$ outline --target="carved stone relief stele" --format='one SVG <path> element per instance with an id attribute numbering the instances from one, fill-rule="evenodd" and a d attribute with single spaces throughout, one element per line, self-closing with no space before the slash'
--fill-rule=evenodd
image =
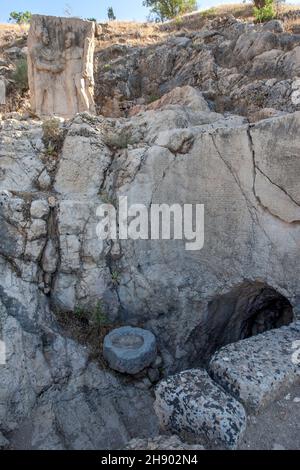
<path id="1" fill-rule="evenodd" d="M 66 118 L 70 118 L 79 112 L 88 111 L 94 114 L 95 110 L 93 95 L 94 88 L 93 67 L 95 23 L 75 18 L 66 18 L 47 16 L 33 15 L 31 23 L 28 40 L 28 72 L 32 111 L 41 117 L 58 116 Z"/>

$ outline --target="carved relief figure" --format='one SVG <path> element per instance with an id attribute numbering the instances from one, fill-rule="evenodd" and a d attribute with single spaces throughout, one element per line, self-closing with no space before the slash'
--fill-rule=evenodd
<path id="1" fill-rule="evenodd" d="M 93 87 L 94 87 L 93 70 L 94 36 L 94 23 L 74 18 L 63 18 L 34 15 L 32 18 L 28 41 L 28 70 L 32 109 L 38 116 L 47 116 L 56 115 L 68 118 L 79 112 L 87 111 L 94 112 Z"/>
<path id="2" fill-rule="evenodd" d="M 55 89 L 53 85 L 53 75 L 62 72 L 64 68 L 61 55 L 59 51 L 55 51 L 51 46 L 47 28 L 42 27 L 38 37 L 39 41 L 35 47 L 31 51 L 32 58 L 36 71 L 34 74 L 35 92 L 35 104 L 36 108 L 35 110 L 38 115 L 42 115 L 46 98 L 47 98 L 47 105 L 49 114 L 54 114 L 54 93 Z"/>
<path id="3" fill-rule="evenodd" d="M 64 54 L 66 83 L 68 98 L 74 113 L 84 111 L 90 109 L 90 104 L 93 100 L 89 87 L 93 86 L 93 77 L 91 77 L 87 66 L 89 61 L 85 60 L 86 52 L 86 48 L 81 48 L 75 45 L 75 34 L 72 32 L 67 32 L 65 39 L 65 49 Z M 88 47 L 87 43 L 87 39 L 84 45 Z"/>

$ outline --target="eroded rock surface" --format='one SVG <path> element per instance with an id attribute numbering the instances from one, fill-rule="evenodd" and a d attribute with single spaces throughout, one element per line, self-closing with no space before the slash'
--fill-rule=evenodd
<path id="1" fill-rule="evenodd" d="M 94 363 L 89 362 L 86 348 L 61 335 L 54 318 L 49 312 L 45 297 L 39 293 L 33 282 L 21 280 L 2 258 L 1 263 L 0 294 L 1 298 L 0 313 L 1 339 L 6 343 L 6 365 L 0 365 L 0 421 L 1 435 L 0 446 L 8 446 L 14 449 L 94 449 L 121 448 L 133 437 L 155 435 L 158 428 L 152 407 L 153 398 L 147 390 L 142 391 L 132 385 L 124 383 L 107 371 L 102 370 Z"/>
<path id="2" fill-rule="evenodd" d="M 16 448 L 120 448 L 133 437 L 150 438 L 158 433 L 149 381 L 142 389 L 89 361 L 88 350 L 65 336 L 52 313 L 84 311 L 88 314 L 98 309 L 99 318 L 116 325 L 125 324 L 147 328 L 155 334 L 162 360 L 151 380 L 155 383 L 161 375 L 203 365 L 216 349 L 228 343 L 290 322 L 300 311 L 299 265 L 300 223 L 299 56 L 299 36 L 285 33 L 276 25 L 265 27 L 243 23 L 230 18 L 225 21 L 211 21 L 199 31 L 172 38 L 165 44 L 142 49 L 119 46 L 98 53 L 99 67 L 96 71 L 98 116 L 82 113 L 60 124 L 61 142 L 46 143 L 42 121 L 21 118 L 18 114 L 0 122 L 0 293 L 1 303 L 0 336 L 7 344 L 7 364 L 0 367 L 0 445 Z M 96 230 L 98 222 L 97 209 L 102 202 L 117 205 L 119 196 L 127 196 L 129 204 L 205 204 L 205 237 L 203 250 L 188 251 L 183 240 L 133 240 L 99 241 Z M 24 50 L 7 52 L 6 57 L 24 56 Z M 230 446 L 236 443 L 235 437 L 226 441 L 221 441 Z M 242 419 L 236 434 L 243 428 Z"/>
<path id="3" fill-rule="evenodd" d="M 65 135 L 64 144 L 58 158 L 49 154 L 43 143 L 43 131 L 39 122 L 7 120 L 1 123 L 1 172 L 0 187 L 4 192 L 2 196 L 1 253 L 27 281 L 38 284 L 41 291 L 50 296 L 51 305 L 59 310 L 73 311 L 77 306 L 90 310 L 100 300 L 105 314 L 111 322 L 143 326 L 154 333 L 163 355 L 166 370 L 176 370 L 202 362 L 211 340 L 226 332 L 228 326 L 234 331 L 234 325 L 228 324 L 229 312 L 222 314 L 222 306 L 212 313 L 211 302 L 220 295 L 228 295 L 229 309 L 231 292 L 248 283 L 260 292 L 271 288 L 287 299 L 296 314 L 299 307 L 299 265 L 297 261 L 300 234 L 298 209 L 299 191 L 297 180 L 300 170 L 298 128 L 300 124 L 300 112 L 295 112 L 250 125 L 244 117 L 214 113 L 206 107 L 199 91 L 186 87 L 180 92 L 186 105 L 178 104 L 178 89 L 173 92 L 153 108 L 127 119 L 107 119 L 83 114 L 62 125 Z M 96 230 L 99 219 L 95 213 L 100 204 L 110 202 L 117 206 L 119 196 L 128 196 L 128 205 L 160 203 L 172 204 L 201 203 L 205 208 L 205 237 L 203 250 L 187 252 L 184 240 L 135 240 L 99 241 Z M 38 177 L 46 171 L 51 175 L 51 185 L 45 192 L 39 188 Z M 206 330 L 211 312 L 214 316 L 212 332 Z M 258 179 L 264 174 L 264 187 Z M 238 309 L 235 314 L 238 322 Z"/>
<path id="4" fill-rule="evenodd" d="M 114 44 L 104 49 L 100 48 L 96 55 L 95 88 L 96 102 L 99 112 L 107 116 L 118 116 L 127 115 L 134 105 L 145 105 L 170 91 L 177 86 L 191 85 L 200 88 L 216 110 L 222 112 L 226 110 L 254 118 L 258 109 L 270 108 L 274 110 L 291 112 L 299 109 L 299 66 L 300 34 L 286 33 L 284 24 L 270 22 L 265 25 L 248 23 L 228 15 L 221 18 L 209 19 L 199 26 L 199 19 L 195 15 L 196 23 L 192 28 L 193 17 L 190 21 L 190 28 L 176 34 L 158 44 L 142 47 L 131 47 L 125 44 Z"/>

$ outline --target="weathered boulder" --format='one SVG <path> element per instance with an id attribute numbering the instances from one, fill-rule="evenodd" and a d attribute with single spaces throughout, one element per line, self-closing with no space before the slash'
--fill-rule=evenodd
<path id="1" fill-rule="evenodd" d="M 0 176 L 0 189 L 6 190 L 8 189 L 18 191 L 20 190 L 20 182 L 22 178 L 22 191 L 30 191 L 34 189 L 34 184 L 35 180 L 39 175 L 43 169 L 43 164 L 40 159 L 40 152 L 43 146 L 42 141 L 42 137 L 43 133 L 41 124 L 34 121 L 18 121 L 13 119 L 1 121 L 1 131 L 0 144 L 1 152 L 0 157 L 1 161 Z"/>
<path id="2" fill-rule="evenodd" d="M 265 23 L 264 22 L 263 29 L 265 31 L 270 31 L 276 33 L 283 33 L 284 31 L 284 25 L 282 21 L 278 20 L 272 20 Z"/>
<path id="3" fill-rule="evenodd" d="M 30 214 L 32 218 L 41 219 L 47 218 L 48 215 L 50 210 L 48 202 L 46 200 L 42 199 L 43 200 L 34 200 L 31 205 L 30 210 Z"/>
<path id="4" fill-rule="evenodd" d="M 97 195 L 102 184 L 105 172 L 109 166 L 111 159 L 109 150 L 101 138 L 101 132 L 89 122 L 88 115 L 87 119 L 83 121 L 80 117 L 75 118 L 71 126 L 65 139 L 62 154 L 59 162 L 58 171 L 55 180 L 54 189 L 58 192 L 66 196 L 74 198 L 78 195 L 78 197 L 86 197 L 90 198 Z M 84 156 L 84 172 L 82 166 L 82 159 Z"/>
<path id="5" fill-rule="evenodd" d="M 15 46 L 5 49 L 5 54 L 8 58 L 13 60 L 16 59 L 25 58 L 26 56 L 22 50 L 22 49 L 16 46 Z"/>
<path id="6" fill-rule="evenodd" d="M 236 447 L 246 428 L 246 415 L 243 406 L 227 393 L 211 379 L 205 370 L 197 369 L 192 369 L 170 377 L 160 382 L 155 391 L 156 397 L 154 407 L 162 428 L 182 435 L 186 434 L 201 442 L 205 442 L 211 447 L 223 447 L 231 449 Z"/>
<path id="7" fill-rule="evenodd" d="M 148 110 L 157 110 L 167 106 L 173 105 L 188 106 L 191 110 L 196 111 L 209 112 L 209 107 L 201 92 L 194 88 L 190 86 L 184 86 L 182 87 L 176 87 L 170 92 L 166 94 L 161 98 L 148 105 L 146 108 Z"/>
<path id="8" fill-rule="evenodd" d="M 37 180 L 37 184 L 39 188 L 40 189 L 45 191 L 50 189 L 51 185 L 51 178 L 49 174 L 46 169 L 44 169 L 39 176 Z"/>

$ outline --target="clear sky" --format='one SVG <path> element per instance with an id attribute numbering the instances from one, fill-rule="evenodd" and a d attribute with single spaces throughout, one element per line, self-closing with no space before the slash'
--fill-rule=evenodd
<path id="1" fill-rule="evenodd" d="M 53 0 L 0 0 L 0 22 L 7 22 L 10 12 L 14 10 L 19 11 L 29 10 L 34 13 L 46 14 L 60 16 L 65 16 L 66 9 L 70 10 L 71 16 L 77 16 L 87 18 L 94 17 L 99 20 L 106 20 L 108 6 L 113 7 L 117 19 L 124 20 L 145 20 L 148 14 L 149 10 L 142 6 L 143 0 Z M 241 0 L 199 0 L 198 5 L 201 9 L 206 8 L 223 3 L 241 3 Z M 300 3 L 300 0 L 289 0 L 289 3 Z"/>

